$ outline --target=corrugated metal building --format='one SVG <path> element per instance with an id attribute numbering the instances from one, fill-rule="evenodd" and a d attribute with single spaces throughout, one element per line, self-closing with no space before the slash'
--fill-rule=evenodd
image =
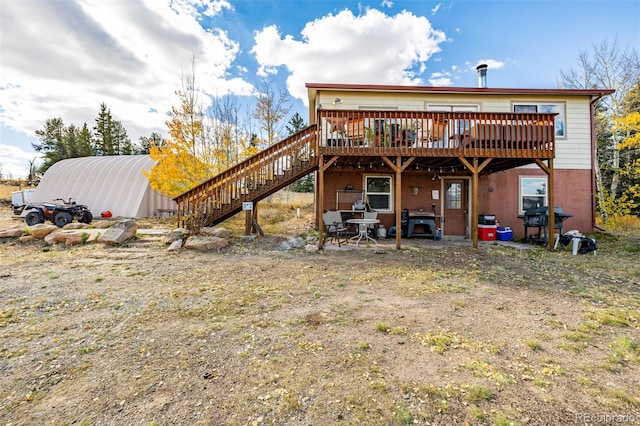
<path id="1" fill-rule="evenodd" d="M 130 155 L 126 156 L 105 156 L 85 157 L 63 160 L 56 163 L 48 169 L 31 198 L 31 202 L 50 202 L 59 197 L 66 200 L 71 198 L 78 203 L 87 205 L 96 218 L 104 211 L 111 211 L 114 216 L 137 218 L 158 216 L 176 210 L 176 203 L 170 198 L 152 189 L 142 170 L 149 171 L 155 162 L 147 155 Z"/>

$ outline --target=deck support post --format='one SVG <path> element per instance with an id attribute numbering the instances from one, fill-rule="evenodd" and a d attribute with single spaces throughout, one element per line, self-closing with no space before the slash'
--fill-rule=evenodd
<path id="1" fill-rule="evenodd" d="M 416 157 L 414 156 L 409 158 L 402 164 L 402 156 L 396 156 L 394 161 L 391 161 L 387 156 L 382 156 L 382 160 L 395 172 L 394 201 L 395 208 L 394 208 L 396 220 L 395 219 L 396 233 L 396 249 L 401 249 L 401 214 L 402 206 L 401 204 L 402 188 L 401 184 L 402 180 L 402 172 L 413 163 Z"/>
<path id="2" fill-rule="evenodd" d="M 548 222 L 546 228 L 546 233 L 547 243 L 549 251 L 554 251 L 555 239 L 555 207 L 554 184 L 554 175 L 553 158 L 549 158 L 547 166 L 542 160 L 538 159 L 535 160 L 538 166 L 547 174 L 548 180 L 547 188 L 548 204 L 548 214 L 547 218 Z"/>
<path id="3" fill-rule="evenodd" d="M 396 248 L 397 250 L 401 249 L 401 219 L 400 215 L 402 206 L 401 205 L 401 193 L 402 171 L 401 167 L 396 167 L 395 174 L 396 177 L 395 182 L 394 194 L 395 204 L 396 230 Z M 397 165 L 401 161 L 401 157 L 398 156 L 396 160 Z"/>
<path id="4" fill-rule="evenodd" d="M 472 158 L 472 164 L 465 157 L 459 157 L 459 161 L 468 169 L 473 173 L 472 180 L 472 207 L 471 211 L 472 217 L 472 234 L 473 248 L 478 249 L 478 197 L 479 191 L 478 187 L 479 183 L 479 174 L 490 162 L 493 158 L 486 158 L 480 165 L 477 157 Z"/>
<path id="5" fill-rule="evenodd" d="M 319 156 L 318 170 L 317 195 L 318 193 L 317 214 L 317 220 L 319 235 L 319 239 L 318 246 L 320 249 L 324 248 L 325 226 L 323 221 L 324 203 L 324 172 L 336 161 L 341 157 L 337 156 L 333 156 L 330 160 L 325 163 L 323 154 Z"/>
<path id="6" fill-rule="evenodd" d="M 325 226 L 323 220 L 323 213 L 324 209 L 323 205 L 324 191 L 324 172 L 326 168 L 324 162 L 324 155 L 320 155 L 319 158 L 318 179 L 317 186 L 316 190 L 318 195 L 317 200 L 318 201 L 317 208 L 317 221 L 319 234 L 318 245 L 319 249 L 324 249 Z"/>

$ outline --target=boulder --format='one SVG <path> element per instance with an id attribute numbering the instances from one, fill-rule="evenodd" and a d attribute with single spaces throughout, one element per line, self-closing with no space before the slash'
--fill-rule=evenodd
<path id="1" fill-rule="evenodd" d="M 292 246 L 287 241 L 283 241 L 282 243 L 281 241 L 280 248 L 284 251 L 288 251 L 292 249 Z"/>
<path id="2" fill-rule="evenodd" d="M 319 248 L 317 244 L 307 244 L 305 247 L 305 251 L 308 252 L 318 252 L 319 250 Z"/>
<path id="3" fill-rule="evenodd" d="M 292 237 L 287 241 L 291 247 L 296 248 L 301 248 L 305 246 L 305 241 L 300 237 Z"/>
<path id="4" fill-rule="evenodd" d="M 56 225 L 48 224 L 40 223 L 42 224 L 37 224 L 33 226 L 29 227 L 29 234 L 36 238 L 41 239 L 45 238 L 49 234 L 59 229 Z"/>
<path id="5" fill-rule="evenodd" d="M 103 243 L 111 245 L 120 244 L 129 239 L 133 238 L 136 234 L 137 228 L 136 221 L 132 219 L 128 219 L 119 222 L 109 228 L 99 237 L 97 241 Z"/>
<path id="6" fill-rule="evenodd" d="M 48 234 L 44 237 L 44 240 L 47 244 L 52 245 L 56 243 L 57 243 L 56 238 L 56 234 L 62 232 L 63 232 L 63 230 L 59 228 L 56 227 L 56 230 Z"/>
<path id="7" fill-rule="evenodd" d="M 119 222 L 116 220 L 95 220 L 92 222 L 92 226 L 96 228 L 103 229 L 113 226 Z"/>
<path id="8" fill-rule="evenodd" d="M 178 239 L 174 241 L 173 241 L 168 248 L 167 251 L 175 251 L 181 249 L 183 244 L 183 240 L 182 239 Z"/>
<path id="9" fill-rule="evenodd" d="M 213 236 L 221 238 L 227 239 L 231 237 L 231 235 L 227 229 L 223 227 L 205 227 L 200 231 L 204 235 Z"/>
<path id="10" fill-rule="evenodd" d="M 18 242 L 24 244 L 30 243 L 36 241 L 38 239 L 31 235 L 25 235 L 18 238 Z"/>
<path id="11" fill-rule="evenodd" d="M 87 241 L 85 240 L 89 237 L 87 233 L 79 230 L 68 230 L 64 229 L 59 232 L 55 233 L 54 238 L 55 242 L 63 243 L 66 245 L 77 245 Z"/>
<path id="12" fill-rule="evenodd" d="M 225 247 L 229 244 L 227 240 L 219 237 L 211 236 L 206 236 L 196 235 L 188 238 L 184 244 L 185 249 L 201 250 L 220 249 Z"/>
<path id="13" fill-rule="evenodd" d="M 74 222 L 70 223 L 69 223 L 66 225 L 64 227 L 65 230 L 82 229 L 88 228 L 88 225 L 84 223 Z"/>
<path id="14" fill-rule="evenodd" d="M 62 243 L 66 245 L 75 245 L 96 242 L 101 234 L 102 230 L 89 229 L 69 230 L 56 228 L 58 229 L 44 237 L 44 240 L 47 244 L 52 245 L 56 243 Z"/>
<path id="15" fill-rule="evenodd" d="M 165 237 L 164 243 L 167 244 L 173 244 L 175 241 L 180 240 L 184 240 L 188 235 L 188 231 L 184 228 L 177 228 L 173 230 Z"/>
<path id="16" fill-rule="evenodd" d="M 22 236 L 24 232 L 24 227 L 20 226 L 15 226 L 17 227 L 7 228 L 9 229 L 0 230 L 0 238 L 14 238 Z"/>
<path id="17" fill-rule="evenodd" d="M 101 230 L 88 229 L 82 232 L 89 233 L 89 237 L 86 242 L 88 243 L 92 243 L 97 241 L 100 236 L 102 235 L 103 231 Z"/>

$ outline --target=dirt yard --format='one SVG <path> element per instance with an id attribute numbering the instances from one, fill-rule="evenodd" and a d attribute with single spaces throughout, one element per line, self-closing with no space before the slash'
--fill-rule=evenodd
<path id="1" fill-rule="evenodd" d="M 167 251 L 161 240 L 150 238 L 111 248 L 98 244 L 70 247 L 0 241 L 0 425 L 245 425 L 294 424 L 305 425 L 356 425 L 465 424 L 478 425 L 640 424 L 640 245 L 637 240 L 600 237 L 597 255 L 572 256 L 570 248 L 552 253 L 542 248 L 527 250 L 488 245 L 479 249 L 457 246 L 430 249 L 330 251 L 308 253 L 301 249 L 282 251 L 279 243 L 303 228 L 304 218 L 291 224 L 286 235 L 272 235 L 256 240 L 233 239 L 229 247 L 219 252 Z M 5 206 L 0 224 L 7 224 L 8 210 Z"/>

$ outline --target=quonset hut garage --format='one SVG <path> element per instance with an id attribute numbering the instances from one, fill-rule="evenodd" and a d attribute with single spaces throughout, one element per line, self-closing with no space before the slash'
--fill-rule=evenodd
<path id="1" fill-rule="evenodd" d="M 143 171 L 149 171 L 155 162 L 147 155 L 127 155 L 123 156 L 99 156 L 68 159 L 57 162 L 47 170 L 31 199 L 31 203 L 49 202 L 59 198 L 66 200 L 70 198 L 78 203 L 87 205 L 95 217 L 99 217 L 102 212 L 109 211 L 116 217 L 138 218 L 159 216 L 176 211 L 177 205 L 172 199 L 152 189 Z"/>

